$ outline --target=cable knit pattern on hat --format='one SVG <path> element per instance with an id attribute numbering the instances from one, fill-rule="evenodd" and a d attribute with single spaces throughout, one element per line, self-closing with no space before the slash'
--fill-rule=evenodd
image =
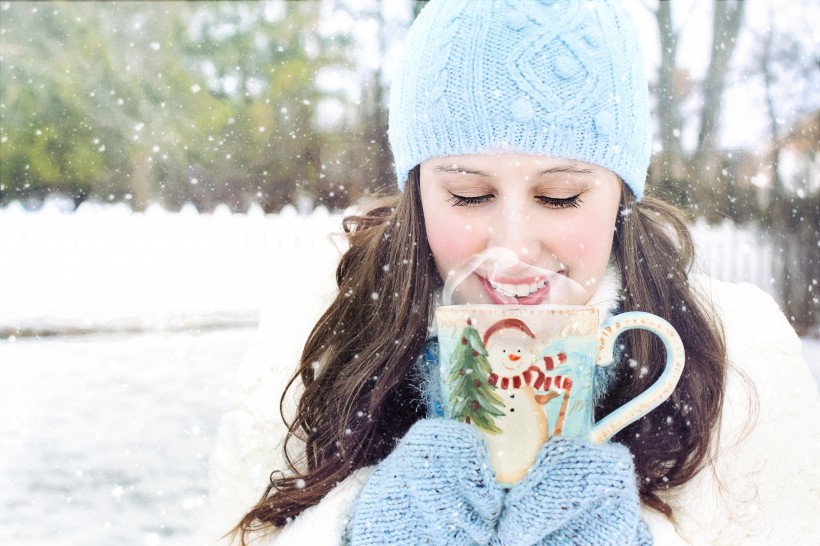
<path id="1" fill-rule="evenodd" d="M 389 112 L 389 137 L 401 190 L 412 167 L 432 157 L 506 150 L 568 158 L 606 167 L 620 176 L 640 200 L 649 163 L 651 132 L 649 121 L 647 83 L 637 33 L 617 0 L 431 0 L 416 20 L 407 36 L 404 57 L 392 83 Z"/>

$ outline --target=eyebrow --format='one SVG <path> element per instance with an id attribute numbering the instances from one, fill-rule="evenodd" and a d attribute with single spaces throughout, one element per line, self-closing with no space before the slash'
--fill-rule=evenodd
<path id="1" fill-rule="evenodd" d="M 537 173 L 536 177 L 555 174 L 595 174 L 594 170 L 587 168 L 580 168 L 574 165 L 568 165 L 566 166 L 557 166 L 542 170 Z M 439 165 L 434 168 L 434 172 L 438 174 L 443 173 L 467 174 L 488 177 L 491 175 L 483 171 L 471 169 L 454 165 Z"/>
<path id="2" fill-rule="evenodd" d="M 561 166 L 549 168 L 538 172 L 537 176 L 541 176 L 546 175 L 563 173 L 566 174 L 595 174 L 595 171 L 593 169 L 585 168 L 579 168 L 574 165 L 568 166 Z"/>
<path id="3" fill-rule="evenodd" d="M 486 177 L 491 176 L 485 172 L 466 168 L 455 165 L 439 165 L 434 168 L 434 173 L 445 173 L 468 174 L 482 176 Z"/>

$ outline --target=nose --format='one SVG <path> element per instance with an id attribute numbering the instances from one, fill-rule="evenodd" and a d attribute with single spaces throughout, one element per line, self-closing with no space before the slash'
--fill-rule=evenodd
<path id="1" fill-rule="evenodd" d="M 505 248 L 515 253 L 519 261 L 528 264 L 534 264 L 539 260 L 542 248 L 539 236 L 540 230 L 535 220 L 535 215 L 531 215 L 525 200 L 508 198 L 501 203 L 501 213 L 497 218 L 492 231 L 493 235 L 491 242 L 493 246 Z"/>
<path id="2" fill-rule="evenodd" d="M 521 357 L 515 354 L 509 354 L 508 357 L 511 361 L 515 362 L 519 360 L 520 360 Z"/>

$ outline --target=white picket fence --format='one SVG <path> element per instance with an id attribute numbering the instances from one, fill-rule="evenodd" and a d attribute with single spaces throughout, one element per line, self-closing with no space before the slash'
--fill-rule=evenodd
<path id="1" fill-rule="evenodd" d="M 16 202 L 0 210 L 0 333 L 20 328 L 33 330 L 170 328 L 230 322 L 254 323 L 263 309 L 274 306 L 282 309 L 307 303 L 321 308 L 332 289 L 336 262 L 345 246 L 340 227 L 342 216 L 320 207 L 308 215 L 299 215 L 293 207 L 287 207 L 278 214 L 266 215 L 258 207 L 245 214 L 233 214 L 224 206 L 211 213 L 199 213 L 191 205 L 174 214 L 154 205 L 143 213 L 132 213 L 126 205 L 82 204 L 76 211 L 67 212 L 59 200 L 48 200 L 38 212 L 28 212 Z M 755 229 L 739 229 L 728 223 L 713 228 L 700 223 L 693 227 L 702 269 L 723 280 L 752 282 L 772 294 L 771 247 Z"/>
<path id="2" fill-rule="evenodd" d="M 717 226 L 710 226 L 702 220 L 695 223 L 691 229 L 697 247 L 697 268 L 721 280 L 733 282 L 751 282 L 773 296 L 776 294 L 776 281 L 773 271 L 773 246 L 766 234 L 754 226 L 739 227 L 728 220 Z"/>
<path id="3" fill-rule="evenodd" d="M 56 203 L 46 203 L 40 211 L 32 214 L 13 204 L 0 211 L 0 331 L 20 327 L 36 330 L 172 328 L 219 323 L 255 323 L 263 309 L 275 304 L 288 305 L 331 284 L 335 265 L 341 251 L 329 234 L 339 230 L 341 218 L 320 207 L 309 216 L 299 216 L 291 206 L 276 215 L 264 215 L 260 208 L 235 216 L 225 207 L 219 207 L 211 214 L 199 214 L 191 205 L 176 214 L 154 205 L 143 213 L 133 213 L 124 205 L 83 204 L 73 213 L 62 213 Z"/>

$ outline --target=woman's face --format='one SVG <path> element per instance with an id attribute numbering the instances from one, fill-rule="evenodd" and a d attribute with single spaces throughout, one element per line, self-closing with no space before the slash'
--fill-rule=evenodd
<path id="1" fill-rule="evenodd" d="M 603 167 L 566 159 L 518 153 L 500 152 L 475 155 L 436 157 L 421 163 L 420 190 L 427 237 L 440 275 L 445 282 L 450 276 L 458 278 L 468 262 L 472 268 L 477 262 L 475 255 L 490 250 L 490 255 L 505 255 L 500 266 L 490 260 L 483 262 L 458 285 L 453 295 L 453 303 L 511 303 L 532 304 L 547 303 L 586 304 L 604 275 L 609 260 L 620 199 L 621 185 L 617 175 Z M 559 298 L 557 287 L 562 284 L 575 286 L 575 290 L 562 291 Z M 512 252 L 498 254 L 498 249 L 507 249 Z"/>

